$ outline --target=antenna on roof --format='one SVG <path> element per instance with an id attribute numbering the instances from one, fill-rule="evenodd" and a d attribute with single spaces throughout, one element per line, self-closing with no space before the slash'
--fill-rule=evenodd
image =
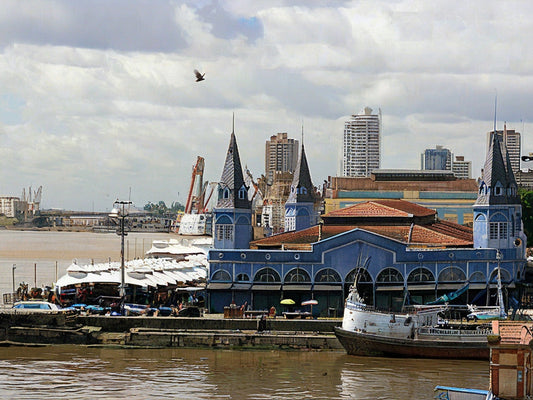
<path id="1" fill-rule="evenodd" d="M 302 140 L 302 146 L 304 142 L 304 131 L 303 120 L 302 123 L 302 130 L 301 134 Z"/>
<path id="2" fill-rule="evenodd" d="M 494 133 L 494 137 L 496 134 L 496 129 L 497 111 L 497 92 L 496 90 L 495 97 L 494 115 L 494 127 L 493 129 Z"/>
<path id="3" fill-rule="evenodd" d="M 233 112 L 232 128 L 232 134 L 234 134 L 235 118 L 235 113 Z"/>

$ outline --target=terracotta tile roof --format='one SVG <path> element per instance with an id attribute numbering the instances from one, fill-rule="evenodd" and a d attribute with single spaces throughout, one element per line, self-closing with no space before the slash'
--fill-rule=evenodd
<path id="1" fill-rule="evenodd" d="M 318 241 L 318 226 L 314 226 L 303 230 L 287 232 L 261 239 L 251 242 L 251 246 L 255 247 L 278 246 L 288 243 L 294 244 L 303 243 L 309 244 Z M 323 226 L 322 231 L 322 240 L 356 228 L 356 226 Z"/>
<path id="2" fill-rule="evenodd" d="M 411 232 L 411 225 L 369 225 L 365 224 L 361 225 L 323 226 L 322 231 L 322 240 L 358 228 L 411 245 L 435 247 L 469 247 L 473 245 L 472 229 L 448 222 L 437 222 L 429 225 L 414 225 Z M 294 245 L 310 244 L 318 241 L 318 225 L 304 230 L 284 233 L 266 238 L 257 240 L 251 243 L 251 248 L 274 247 L 281 247 L 282 243 L 285 248 L 290 248 Z"/>
<path id="3" fill-rule="evenodd" d="M 473 243 L 473 233 L 472 228 L 461 225 L 448 221 L 439 221 L 436 223 L 432 224 L 427 227 L 433 230 L 444 234 L 451 235 L 459 239 L 462 239 Z"/>
<path id="4" fill-rule="evenodd" d="M 373 232 L 389 238 L 395 239 L 410 245 L 414 245 L 436 247 L 460 247 L 473 245 L 472 234 L 470 234 L 470 240 L 464 237 L 458 237 L 454 235 L 441 232 L 434 226 L 440 223 L 435 224 L 423 226 L 419 225 L 413 225 L 412 231 L 410 226 L 381 226 L 377 225 L 369 226 L 359 226 L 359 228 Z"/>
<path id="5" fill-rule="evenodd" d="M 422 217 L 430 216 L 436 214 L 435 210 L 430 209 L 413 203 L 402 200 L 375 200 L 353 205 L 348 207 L 333 211 L 325 215 L 325 217 L 407 217 L 411 216 Z"/>

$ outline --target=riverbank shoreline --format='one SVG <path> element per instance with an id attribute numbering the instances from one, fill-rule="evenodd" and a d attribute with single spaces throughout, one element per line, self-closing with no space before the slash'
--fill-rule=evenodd
<path id="1" fill-rule="evenodd" d="M 341 320 L 287 320 L 282 318 L 276 319 L 226 319 L 218 315 L 207 315 L 199 318 L 163 317 L 85 316 L 67 313 L 18 313 L 4 311 L 0 313 L 0 346 L 26 346 L 66 344 L 96 346 L 105 346 L 133 348 L 208 348 L 242 350 L 250 349 L 269 350 L 342 351 L 342 347 L 334 333 L 334 327 L 341 324 Z"/>

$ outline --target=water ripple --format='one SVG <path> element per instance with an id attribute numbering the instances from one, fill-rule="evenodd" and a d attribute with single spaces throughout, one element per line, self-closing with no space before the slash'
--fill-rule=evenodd
<path id="1" fill-rule="evenodd" d="M 0 368 L 4 377 L 0 382 L 0 399 L 28 398 L 51 399 L 64 398 L 87 399 L 101 398 L 110 399 L 148 399 L 156 397 L 162 399 L 190 398 L 211 400 L 226 399 L 388 399 L 431 398 L 436 384 L 482 388 L 486 388 L 488 383 L 488 362 L 381 359 L 348 356 L 340 352 L 212 351 L 201 349 L 111 349 L 76 346 L 54 346 L 42 348 L 0 348 Z"/>

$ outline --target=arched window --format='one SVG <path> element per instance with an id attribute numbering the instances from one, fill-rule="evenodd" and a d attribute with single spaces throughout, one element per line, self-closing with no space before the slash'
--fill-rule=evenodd
<path id="1" fill-rule="evenodd" d="M 401 273 L 396 269 L 392 268 L 385 268 L 385 269 L 381 271 L 377 277 L 377 282 L 385 283 L 398 282 L 403 282 L 403 277 Z"/>
<path id="2" fill-rule="evenodd" d="M 440 273 L 438 278 L 439 282 L 447 282 L 464 281 L 466 280 L 466 276 L 463 270 L 459 268 L 455 267 L 447 267 Z"/>
<path id="3" fill-rule="evenodd" d="M 503 193 L 503 187 L 499 181 L 498 181 L 494 189 L 494 195 L 497 196 L 501 196 Z"/>
<path id="4" fill-rule="evenodd" d="M 238 198 L 241 199 L 245 199 L 246 197 L 246 187 L 243 185 L 239 190 L 238 194 Z"/>
<path id="5" fill-rule="evenodd" d="M 330 268 L 326 268 L 317 272 L 315 276 L 315 283 L 319 283 L 334 282 L 340 283 L 341 282 L 341 278 L 339 274 L 334 270 Z"/>
<path id="6" fill-rule="evenodd" d="M 500 274 L 502 283 L 503 282 L 510 282 L 511 280 L 511 275 L 508 271 L 504 269 L 500 269 Z M 496 283 L 497 281 L 497 269 L 496 269 L 491 273 L 489 282 L 492 283 Z"/>
<path id="7" fill-rule="evenodd" d="M 223 270 L 217 270 L 212 276 L 211 280 L 214 281 L 232 281 L 231 276 L 227 271 Z"/>
<path id="8" fill-rule="evenodd" d="M 244 273 L 237 274 L 236 281 L 241 282 L 246 282 L 250 281 L 250 279 L 248 275 Z"/>
<path id="9" fill-rule="evenodd" d="M 229 199 L 230 195 L 230 191 L 229 188 L 225 188 L 223 192 L 223 198 L 225 199 Z"/>
<path id="10" fill-rule="evenodd" d="M 481 282 L 485 283 L 486 282 L 486 278 L 483 272 L 479 271 L 476 271 L 470 275 L 470 277 L 469 281 L 473 283 L 474 282 Z"/>
<path id="11" fill-rule="evenodd" d="M 298 267 L 291 270 L 286 274 L 284 282 L 287 283 L 292 283 L 299 282 L 297 283 L 310 282 L 311 280 L 309 274 L 303 269 Z"/>
<path id="12" fill-rule="evenodd" d="M 501 213 L 497 213 L 489 220 L 489 239 L 508 239 L 508 222 L 505 216 Z"/>
<path id="13" fill-rule="evenodd" d="M 281 282 L 281 280 L 280 276 L 277 271 L 271 268 L 267 267 L 260 270 L 255 274 L 254 278 L 254 282 Z"/>
<path id="14" fill-rule="evenodd" d="M 410 282 L 434 282 L 435 280 L 434 276 L 432 272 L 425 268 L 420 267 L 412 271 L 409 275 L 407 281 Z"/>
<path id="15" fill-rule="evenodd" d="M 371 283 L 372 279 L 370 275 L 366 269 L 360 268 L 356 268 L 349 272 L 345 280 L 346 283 L 352 284 L 355 282 L 355 278 L 357 273 L 359 274 L 358 279 L 358 283 Z"/>

